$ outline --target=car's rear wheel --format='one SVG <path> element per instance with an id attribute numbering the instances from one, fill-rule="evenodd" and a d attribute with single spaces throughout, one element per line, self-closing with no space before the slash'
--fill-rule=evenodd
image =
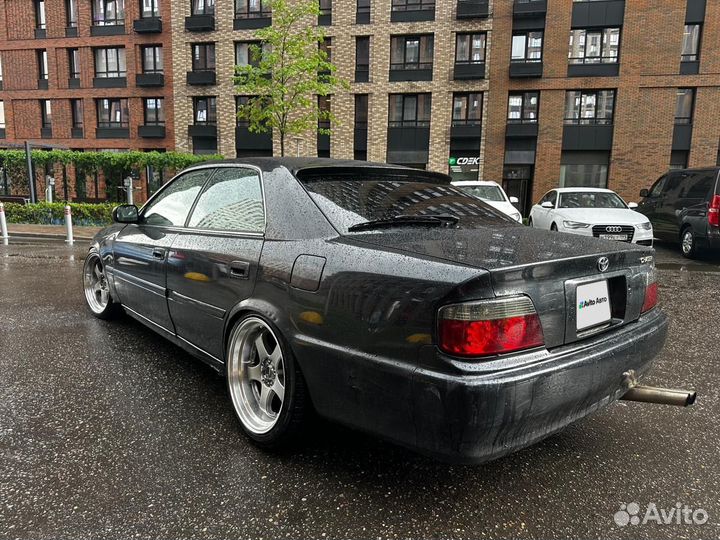
<path id="1" fill-rule="evenodd" d="M 306 415 L 307 404 L 305 383 L 290 349 L 278 330 L 271 323 L 256 315 L 249 315 L 237 321 L 230 335 L 227 358 L 227 378 L 229 394 L 236 414 L 246 435 L 263 447 L 280 447 L 290 442 L 299 431 Z"/>
<path id="2" fill-rule="evenodd" d="M 83 271 L 83 285 L 86 301 L 89 309 L 94 316 L 101 319 L 108 319 L 115 315 L 119 309 L 119 305 L 113 301 L 110 291 L 105 270 L 98 252 L 92 250 L 88 255 L 85 260 Z"/>
<path id="3" fill-rule="evenodd" d="M 698 255 L 697 251 L 697 244 L 695 236 L 693 231 L 691 227 L 686 227 L 681 234 L 681 249 L 684 256 L 688 258 L 694 258 Z"/>

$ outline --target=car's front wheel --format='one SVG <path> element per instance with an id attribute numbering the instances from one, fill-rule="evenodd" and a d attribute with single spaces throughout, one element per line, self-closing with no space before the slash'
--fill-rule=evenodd
<path id="1" fill-rule="evenodd" d="M 101 319 L 108 319 L 116 315 L 120 307 L 117 303 L 113 301 L 110 291 L 106 273 L 98 252 L 93 250 L 88 255 L 85 260 L 83 271 L 83 286 L 87 305 L 94 316 Z"/>
<path id="2" fill-rule="evenodd" d="M 230 397 L 236 414 L 246 435 L 259 445 L 271 448 L 286 445 L 299 432 L 306 416 L 308 406 L 305 383 L 289 347 L 280 333 L 271 323 L 256 315 L 248 315 L 238 321 L 231 332 L 227 352 L 227 381 Z"/>
<path id="3" fill-rule="evenodd" d="M 682 231 L 681 238 L 681 249 L 684 256 L 691 259 L 697 257 L 697 242 L 693 231 L 691 227 L 687 227 Z"/>

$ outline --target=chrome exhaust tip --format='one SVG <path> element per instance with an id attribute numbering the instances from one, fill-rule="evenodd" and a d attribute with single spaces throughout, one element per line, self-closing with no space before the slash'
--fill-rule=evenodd
<path id="1" fill-rule="evenodd" d="M 694 404 L 698 394 L 694 391 L 654 387 L 637 384 L 634 369 L 623 374 L 625 384 L 629 389 L 619 398 L 623 400 L 670 405 L 677 406 L 686 407 Z"/>

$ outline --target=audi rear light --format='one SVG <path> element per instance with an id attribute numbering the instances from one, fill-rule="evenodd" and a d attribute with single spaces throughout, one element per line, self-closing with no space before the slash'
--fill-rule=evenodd
<path id="1" fill-rule="evenodd" d="M 710 206 L 708 210 L 708 221 L 709 225 L 717 227 L 720 226 L 720 195 L 714 195 L 711 202 Z"/>
<path id="2" fill-rule="evenodd" d="M 648 273 L 644 301 L 641 310 L 642 315 L 657 306 L 658 298 L 658 290 L 654 268 Z"/>
<path id="3" fill-rule="evenodd" d="M 439 311 L 439 346 L 442 351 L 455 356 L 468 357 L 480 357 L 500 354 L 538 347 L 544 345 L 544 338 L 540 321 L 531 299 L 525 296 L 519 296 L 492 300 L 471 302 L 444 306 Z"/>

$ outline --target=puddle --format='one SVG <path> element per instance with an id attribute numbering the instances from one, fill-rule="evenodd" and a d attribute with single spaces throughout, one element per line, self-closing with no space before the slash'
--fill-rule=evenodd
<path id="1" fill-rule="evenodd" d="M 655 267 L 660 270 L 668 270 L 686 272 L 720 273 L 720 266 L 710 265 L 689 264 L 673 263 L 656 263 Z"/>

